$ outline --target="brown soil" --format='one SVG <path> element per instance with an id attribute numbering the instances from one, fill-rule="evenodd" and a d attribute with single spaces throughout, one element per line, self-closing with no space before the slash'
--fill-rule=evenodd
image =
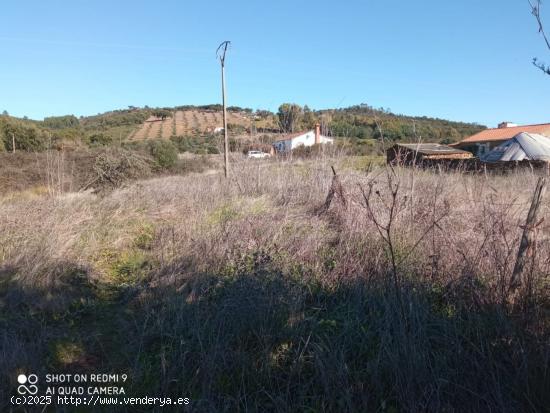
<path id="1" fill-rule="evenodd" d="M 223 118 L 221 112 L 190 110 L 185 111 L 177 111 L 173 118 L 168 118 L 163 121 L 157 120 L 150 118 L 134 133 L 128 138 L 132 140 L 155 139 L 161 138 L 166 139 L 173 135 L 174 124 L 175 122 L 176 135 L 182 136 L 211 133 L 218 127 L 223 127 Z M 245 116 L 240 114 L 228 112 L 228 123 L 241 125 L 245 127 L 250 127 L 250 120 Z"/>
<path id="2" fill-rule="evenodd" d="M 173 132 L 174 118 L 166 118 L 162 123 L 162 128 L 161 137 L 167 139 L 165 138 L 170 138 L 173 134 Z"/>
<path id="3" fill-rule="evenodd" d="M 148 140 L 149 139 L 156 139 L 160 137 L 160 133 L 162 124 L 162 121 L 153 121 L 155 122 L 151 122 L 151 126 L 147 135 Z"/>

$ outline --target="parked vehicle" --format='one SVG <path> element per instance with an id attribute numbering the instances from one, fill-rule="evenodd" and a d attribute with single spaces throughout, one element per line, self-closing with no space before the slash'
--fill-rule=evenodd
<path id="1" fill-rule="evenodd" d="M 263 151 L 251 150 L 253 151 L 248 151 L 247 157 L 250 158 L 262 159 L 263 158 L 269 158 L 271 155 L 269 153 L 261 152 Z"/>

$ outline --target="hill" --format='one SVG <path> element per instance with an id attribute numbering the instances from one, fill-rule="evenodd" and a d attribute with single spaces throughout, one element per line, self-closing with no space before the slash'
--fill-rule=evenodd
<path id="1" fill-rule="evenodd" d="M 173 136 L 198 136 L 208 134 L 213 134 L 217 128 L 223 128 L 223 115 L 221 111 L 211 110 L 189 109 L 191 110 L 177 110 L 172 112 L 170 117 L 162 118 L 152 115 L 128 136 L 128 140 L 137 140 L 163 138 L 167 139 Z M 252 118 L 245 113 L 239 112 L 228 112 L 228 130 L 233 126 L 240 126 L 243 130 L 250 129 Z"/>
<path id="2" fill-rule="evenodd" d="M 46 118 L 42 121 L 17 118 L 5 114 L 0 117 L 0 151 L 10 151 L 15 140 L 16 149 L 28 151 L 40 151 L 48 148 L 61 149 L 77 149 L 81 147 L 94 147 L 143 141 L 153 139 L 186 138 L 203 139 L 213 135 L 215 130 L 223 126 L 221 105 L 204 105 L 200 106 L 181 106 L 170 108 L 129 107 L 92 116 L 78 118 L 73 115 Z M 293 130 L 304 130 L 313 128 L 316 123 L 321 123 L 325 134 L 339 138 L 346 138 L 359 145 L 384 138 L 393 141 L 416 141 L 448 143 L 458 141 L 485 128 L 481 125 L 427 117 L 417 117 L 395 114 L 383 109 L 375 109 L 368 105 L 364 104 L 341 109 L 313 110 L 293 104 Z M 263 110 L 253 111 L 247 108 L 228 107 L 228 131 L 234 137 L 245 136 L 251 140 L 260 133 L 280 133 L 289 130 L 285 112 L 275 113 Z"/>
<path id="3" fill-rule="evenodd" d="M 395 114 L 387 110 L 374 108 L 366 104 L 362 104 L 341 109 L 332 109 L 315 112 L 316 115 L 329 125 L 332 136 L 342 136 L 355 137 L 360 139 L 369 138 L 379 139 L 382 135 L 387 139 L 394 141 L 416 141 L 420 139 L 425 142 L 453 143 L 487 128 L 485 126 L 473 123 L 459 122 L 424 116 L 420 117 Z"/>

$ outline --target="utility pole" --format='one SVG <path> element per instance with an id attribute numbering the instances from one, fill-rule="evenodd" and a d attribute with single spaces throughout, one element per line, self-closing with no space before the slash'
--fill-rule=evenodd
<path id="1" fill-rule="evenodd" d="M 11 132 L 12 138 L 12 153 L 15 153 L 16 149 L 15 148 L 15 136 L 13 132 Z"/>
<path id="2" fill-rule="evenodd" d="M 222 96 L 223 112 L 224 134 L 224 170 L 225 178 L 228 178 L 229 172 L 229 146 L 227 126 L 226 106 L 225 85 L 225 60 L 226 52 L 231 41 L 223 41 L 219 46 L 216 52 L 217 56 L 220 60 L 221 65 L 222 85 Z"/>

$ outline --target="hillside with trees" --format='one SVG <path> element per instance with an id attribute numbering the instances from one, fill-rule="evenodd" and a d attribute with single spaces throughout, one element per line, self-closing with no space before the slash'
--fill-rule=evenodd
<path id="1" fill-rule="evenodd" d="M 231 123 L 231 116 L 228 126 L 229 132 L 234 136 L 246 136 L 250 138 L 263 133 L 288 133 L 312 129 L 317 122 L 321 124 L 323 134 L 337 138 L 347 138 L 347 141 L 358 145 L 375 143 L 383 138 L 390 141 L 411 142 L 415 141 L 447 143 L 456 142 L 485 128 L 481 125 L 427 117 L 415 117 L 397 114 L 385 109 L 377 109 L 365 104 L 338 109 L 315 110 L 293 103 L 282 103 L 277 113 L 234 106 L 228 108 L 230 115 L 239 118 L 239 123 Z M 155 117 L 167 122 L 178 112 L 215 113 L 221 111 L 221 104 L 195 106 L 189 105 L 173 107 L 151 108 L 147 106 L 140 108 L 131 106 L 126 109 L 112 111 L 92 116 L 78 118 L 73 115 L 47 117 L 41 121 L 13 117 L 4 112 L 0 117 L 0 151 L 11 151 L 14 143 L 17 150 L 30 151 L 39 151 L 47 149 L 74 149 L 109 145 L 115 143 L 120 145 L 129 140 L 141 128 L 150 117 Z M 192 137 L 181 133 L 189 128 L 177 128 L 174 121 L 174 127 L 162 134 L 162 138 L 206 138 L 212 133 L 197 129 Z"/>
<path id="2" fill-rule="evenodd" d="M 315 123 L 320 122 L 324 134 L 335 137 L 344 137 L 360 139 L 379 139 L 384 138 L 391 141 L 416 141 L 420 139 L 425 142 L 452 143 L 474 134 L 487 127 L 481 125 L 427 117 L 417 117 L 395 114 L 387 109 L 376 109 L 366 104 L 357 105 L 346 108 L 312 111 L 307 105 L 302 108 L 298 105 L 286 103 L 279 107 L 277 115 L 281 129 L 288 132 L 313 128 Z"/>

